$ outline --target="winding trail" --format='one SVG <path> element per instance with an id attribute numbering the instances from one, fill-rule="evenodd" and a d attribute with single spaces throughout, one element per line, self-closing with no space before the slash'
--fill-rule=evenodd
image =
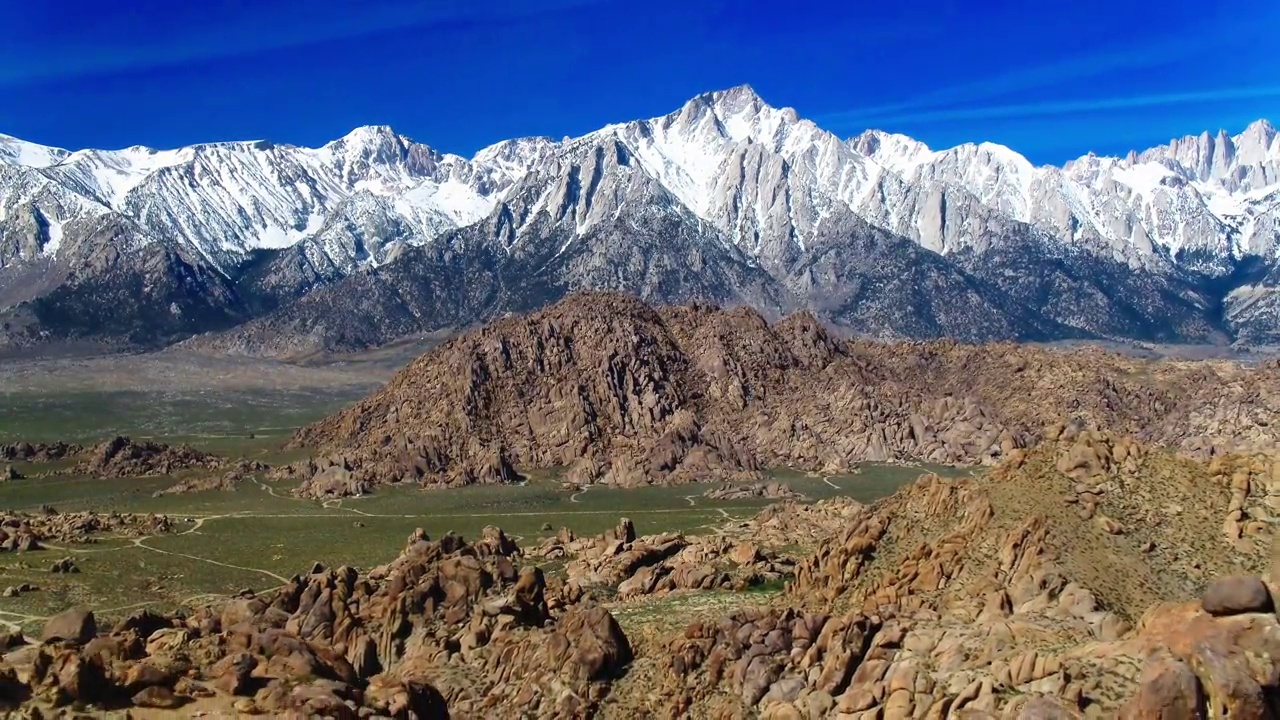
<path id="1" fill-rule="evenodd" d="M 272 578 L 284 584 L 289 582 L 286 578 L 264 569 L 240 566 L 188 554 L 164 550 L 145 545 L 146 537 L 133 539 L 133 545 L 156 553 L 180 557 L 232 569 L 262 574 Z"/>
<path id="2" fill-rule="evenodd" d="M 569 499 L 571 503 L 579 503 L 578 497 L 586 493 L 591 486 L 586 486 L 577 492 L 571 495 Z"/>
<path id="3" fill-rule="evenodd" d="M 348 512 L 365 517 L 380 518 L 400 518 L 404 519 L 422 517 L 442 517 L 440 516 L 416 515 L 412 514 L 378 514 L 370 513 L 354 508 L 337 508 Z"/>
<path id="4" fill-rule="evenodd" d="M 178 534 L 183 535 L 196 534 L 205 522 L 218 519 L 243 517 L 249 515 L 248 511 L 234 513 L 195 517 L 195 522 L 192 527 Z"/>
<path id="5" fill-rule="evenodd" d="M 695 497 L 697 496 L 691 495 L 683 496 L 683 498 L 687 501 L 690 506 L 696 506 Z"/>
<path id="6" fill-rule="evenodd" d="M 105 614 L 137 609 L 156 604 L 161 601 L 151 600 L 118 607 L 100 609 L 96 608 L 92 611 L 98 614 Z"/>
<path id="7" fill-rule="evenodd" d="M 12 617 L 27 622 L 38 622 L 48 619 L 45 618 L 6 611 L 0 611 L 0 626 L 8 627 L 11 632 L 22 633 L 22 628 L 18 623 L 5 619 L 5 617 Z"/>
<path id="8" fill-rule="evenodd" d="M 829 477 L 823 477 L 822 479 L 824 483 L 833 488 L 837 490 L 841 490 L 842 488 L 831 481 Z"/>
<path id="9" fill-rule="evenodd" d="M 260 488 L 264 490 L 270 495 L 275 498 L 289 500 L 297 500 L 300 499 L 288 496 L 283 496 L 276 493 L 275 489 L 260 480 L 255 478 L 254 481 Z"/>
<path id="10" fill-rule="evenodd" d="M 108 553 L 131 548 L 131 544 L 118 545 L 110 547 L 89 549 L 51 544 L 41 541 L 41 547 L 45 549 L 77 555 L 104 553 Z"/>
<path id="11" fill-rule="evenodd" d="M 131 538 L 129 543 L 105 548 L 80 548 L 46 543 L 42 543 L 43 548 L 77 555 L 101 553 L 108 553 L 131 549 L 138 546 L 139 540 L 154 536 L 145 536 L 141 538 Z M 175 535 L 179 536 L 197 534 L 205 522 L 214 520 L 230 518 L 253 517 L 248 510 L 236 513 L 202 516 L 191 516 L 195 519 L 193 526 Z"/>

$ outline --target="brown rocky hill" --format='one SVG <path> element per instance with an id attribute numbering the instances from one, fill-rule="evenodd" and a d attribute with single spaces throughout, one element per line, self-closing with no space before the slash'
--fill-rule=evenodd
<path id="1" fill-rule="evenodd" d="M 172 473 L 186 469 L 197 468 L 216 470 L 227 464 L 227 460 L 185 445 L 174 446 L 147 440 L 135 441 L 128 437 L 118 436 L 91 448 L 86 459 L 75 466 L 75 472 L 102 478 L 120 478 Z"/>
<path id="2" fill-rule="evenodd" d="M 581 293 L 535 314 L 505 318 L 441 345 L 405 368 L 384 388 L 353 407 L 298 432 L 294 444 L 318 448 L 357 483 L 407 480 L 453 484 L 510 481 L 526 470 L 563 467 L 571 481 L 619 484 L 736 479 L 770 466 L 839 471 L 864 460 L 988 464 L 1065 427 L 1099 426 L 1205 457 L 1231 450 L 1268 450 L 1276 447 L 1272 425 L 1280 416 L 1280 364 L 1146 361 L 1093 349 L 1060 351 L 1009 344 L 887 343 L 838 340 L 805 312 L 769 324 L 755 310 L 698 304 L 654 309 L 625 294 Z"/>

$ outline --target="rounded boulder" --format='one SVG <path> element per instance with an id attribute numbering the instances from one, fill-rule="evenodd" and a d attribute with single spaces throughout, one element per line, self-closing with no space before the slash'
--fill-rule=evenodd
<path id="1" fill-rule="evenodd" d="M 1216 616 L 1227 616 L 1248 613 L 1273 612 L 1274 606 L 1270 593 L 1260 577 L 1248 575 L 1238 575 L 1217 579 L 1205 592 L 1202 599 L 1202 606 L 1206 613 Z"/>

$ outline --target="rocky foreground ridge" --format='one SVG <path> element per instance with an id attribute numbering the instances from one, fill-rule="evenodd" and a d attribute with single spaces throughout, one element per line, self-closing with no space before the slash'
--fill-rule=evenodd
<path id="1" fill-rule="evenodd" d="M 381 390 L 356 405 L 297 433 L 295 445 L 318 448 L 322 459 L 292 469 L 317 495 L 404 481 L 451 485 L 510 482 L 531 470 L 564 467 L 572 483 L 638 484 L 757 478 L 761 468 L 784 466 L 815 471 L 847 471 L 862 461 L 899 461 L 991 465 L 1043 439 L 1053 439 L 1068 427 L 1101 427 L 1205 458 L 1231 451 L 1272 451 L 1277 443 L 1271 424 L 1280 414 L 1280 362 L 1250 365 L 1222 362 L 1146 361 L 1094 349 L 1052 350 L 1011 344 L 885 343 L 835 338 L 809 313 L 796 313 L 771 324 L 754 310 L 697 304 L 653 308 L 628 295 L 582 292 L 536 314 L 509 317 L 445 343 L 410 364 Z"/>
<path id="2" fill-rule="evenodd" d="M 983 476 L 947 479 L 930 474 L 871 507 L 845 500 L 773 505 L 749 522 L 732 522 L 700 536 L 637 536 L 628 521 L 597 538 L 577 538 L 568 528 L 525 550 L 495 527 L 471 543 L 451 535 L 434 540 L 414 532 L 398 559 L 371 570 L 315 567 L 277 589 L 170 616 L 142 610 L 107 629 L 89 612 L 72 611 L 49 620 L 39 638 L 0 637 L 0 701 L 26 712 L 134 708 L 294 717 L 799 718 L 1267 718 L 1280 711 L 1280 627 L 1275 610 L 1280 570 L 1272 554 L 1280 497 L 1280 461 L 1266 453 L 1226 454 L 1202 461 L 1111 433 L 1069 426 L 1055 438 L 1012 450 Z M 782 592 L 734 593 L 777 576 L 790 578 Z"/>

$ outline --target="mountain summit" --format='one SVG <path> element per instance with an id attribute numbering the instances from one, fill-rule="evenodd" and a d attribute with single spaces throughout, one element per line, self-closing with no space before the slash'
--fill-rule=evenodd
<path id="1" fill-rule="evenodd" d="M 747 85 L 699 95 L 667 116 L 612 125 L 578 138 L 506 140 L 467 158 L 437 151 L 382 126 L 364 126 L 317 149 L 250 141 L 175 148 L 63 151 L 0 135 L 0 306 L 9 318 L 5 343 L 26 344 L 38 337 L 104 337 L 151 345 L 252 322 L 316 343 L 357 346 L 551 300 L 572 289 L 623 289 L 655 301 L 698 298 L 753 304 L 770 313 L 805 306 L 852 332 L 903 337 L 949 335 L 967 339 L 1097 337 L 1179 341 L 1273 342 L 1280 334 L 1280 137 L 1265 119 L 1234 135 L 1205 133 L 1119 158 L 1088 155 L 1060 166 L 1036 166 L 1009 148 L 986 142 L 936 151 L 909 137 L 871 130 L 845 140 L 788 110 L 772 107 Z M 389 298 L 389 306 L 360 305 L 359 313 L 388 328 L 341 342 L 329 334 L 353 321 L 332 301 L 324 318 L 311 295 L 343 282 Z M 431 283 L 429 298 L 405 298 L 395 282 Z M 460 291 L 456 274 L 494 284 Z M 461 303 L 446 313 L 438 303 L 443 296 Z M 236 347 L 257 351 L 241 332 Z"/>

